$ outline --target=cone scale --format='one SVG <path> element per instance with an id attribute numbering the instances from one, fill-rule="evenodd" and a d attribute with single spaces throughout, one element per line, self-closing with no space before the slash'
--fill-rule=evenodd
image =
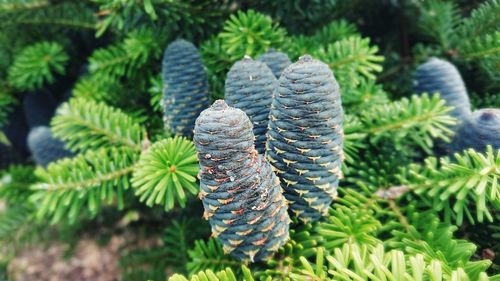
<path id="1" fill-rule="evenodd" d="M 340 96 L 339 87 L 329 67 L 325 64 L 306 55 L 300 58 L 299 61 L 289 66 L 281 75 L 272 105 L 270 116 L 267 146 L 267 156 L 277 175 L 280 179 L 284 194 L 289 203 L 291 213 L 304 222 L 314 221 L 327 214 L 328 208 L 337 195 L 336 191 L 341 174 L 341 163 L 343 159 L 343 113 Z"/>
<path id="2" fill-rule="evenodd" d="M 208 109 L 202 112 L 196 122 L 194 138 L 200 164 L 200 194 L 205 210 L 204 216 L 210 223 L 212 230 L 212 235 L 222 243 L 224 251 L 239 260 L 252 262 L 267 260 L 289 239 L 289 219 L 286 202 L 277 179 L 270 166 L 262 156 L 258 154 L 254 147 L 254 137 L 250 120 L 243 111 L 230 107 L 223 100 L 218 100 Z"/>

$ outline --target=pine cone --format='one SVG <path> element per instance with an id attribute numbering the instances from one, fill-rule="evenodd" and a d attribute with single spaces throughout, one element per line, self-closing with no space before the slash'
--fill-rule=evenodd
<path id="1" fill-rule="evenodd" d="M 500 109 L 492 108 L 485 109 L 481 109 L 473 112 L 470 117 L 463 121 L 456 134 L 452 143 L 453 149 L 454 151 L 458 152 L 471 147 L 477 151 L 484 152 L 487 145 L 492 145 L 493 150 L 500 149 Z"/>
<path id="2" fill-rule="evenodd" d="M 281 181 L 281 185 L 285 192 L 285 196 L 289 203 L 291 212 L 305 222 L 318 219 L 327 213 L 329 205 L 337 195 L 336 191 L 341 174 L 341 163 L 343 159 L 343 112 L 341 104 L 339 87 L 329 67 L 325 64 L 306 55 L 290 66 L 284 71 L 279 80 L 279 85 L 275 93 L 270 114 L 267 148 L 267 155 Z"/>
<path id="3" fill-rule="evenodd" d="M 212 235 L 221 241 L 225 252 L 230 254 L 238 260 L 255 262 L 268 259 L 280 247 L 285 244 L 289 237 L 289 220 L 286 201 L 282 194 L 278 180 L 272 171 L 271 167 L 262 156 L 257 153 L 254 147 L 254 137 L 250 120 L 243 111 L 230 107 L 223 100 L 218 100 L 208 109 L 202 112 L 196 122 L 194 137 L 200 163 L 200 198 L 202 199 L 205 211 L 204 217 L 209 220 L 212 230 Z"/>
<path id="4" fill-rule="evenodd" d="M 256 138 L 255 145 L 257 151 L 262 155 L 265 151 L 265 147 L 269 113 L 272 100 L 272 93 L 277 85 L 277 81 L 270 69 L 264 63 L 252 60 L 251 58 L 246 57 L 233 65 L 227 75 L 225 86 L 225 100 L 229 106 L 235 107 L 244 111 L 250 119 L 253 124 L 253 132 Z"/>
<path id="5" fill-rule="evenodd" d="M 50 128 L 46 126 L 40 126 L 32 129 L 31 130 L 28 136 L 28 146 L 31 152 L 36 163 L 41 166 L 46 167 L 49 163 L 57 160 L 62 158 L 74 156 L 71 152 L 65 149 L 63 142 L 57 139 L 53 138 Z"/>
<path id="6" fill-rule="evenodd" d="M 24 96 L 23 100 L 24 114 L 25 112 L 27 122 L 30 128 L 41 126 L 45 126 L 49 125 L 50 121 L 54 114 L 56 107 L 56 102 L 51 94 L 43 91 L 32 93 L 28 93 Z"/>
<path id="7" fill-rule="evenodd" d="M 466 90 L 465 85 L 459 72 L 455 66 L 447 61 L 436 58 L 431 58 L 425 63 L 419 66 L 416 71 L 414 76 L 415 82 L 415 89 L 417 93 L 422 93 L 427 92 L 430 96 L 436 92 L 440 92 L 440 97 L 446 101 L 447 105 L 455 107 L 451 114 L 460 121 L 465 120 L 471 113 L 471 107 L 468 95 Z"/>
<path id="8" fill-rule="evenodd" d="M 164 89 L 163 96 L 162 105 L 164 109 L 164 118 L 165 126 L 173 133 L 177 135 L 188 136 L 192 136 L 195 121 L 200 112 L 209 105 L 208 86 L 207 75 L 199 53 L 195 46 L 191 43 L 184 40 L 176 40 L 167 47 L 164 54 L 162 65 L 162 73 Z"/>
<path id="9" fill-rule="evenodd" d="M 280 52 L 276 51 L 272 48 L 271 48 L 264 54 L 257 58 L 257 60 L 262 62 L 266 64 L 272 71 L 275 77 L 278 79 L 280 78 L 281 74 L 284 70 L 287 67 L 292 63 L 287 54 Z"/>

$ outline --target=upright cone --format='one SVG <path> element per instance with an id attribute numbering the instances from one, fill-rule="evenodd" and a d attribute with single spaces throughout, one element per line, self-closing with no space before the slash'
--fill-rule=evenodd
<path id="1" fill-rule="evenodd" d="M 279 85 L 275 93 L 270 114 L 267 148 L 267 155 L 281 181 L 281 185 L 285 192 L 285 196 L 289 202 L 291 212 L 305 222 L 316 220 L 327 214 L 328 208 L 337 195 L 336 191 L 341 174 L 341 165 L 343 158 L 343 113 L 340 96 L 339 87 L 329 67 L 325 64 L 306 55 L 290 66 L 283 72 L 279 80 Z"/>
<path id="2" fill-rule="evenodd" d="M 276 78 L 279 79 L 281 75 L 285 68 L 292 64 L 292 63 L 287 54 L 277 51 L 271 48 L 264 54 L 257 58 L 257 60 L 262 62 L 266 64 L 272 71 Z"/>
<path id="3" fill-rule="evenodd" d="M 279 185 L 279 181 L 272 171 L 271 167 L 262 156 L 255 151 L 253 140 L 252 125 L 249 119 L 243 111 L 230 107 L 223 100 L 218 100 L 208 109 L 202 112 L 196 122 L 194 138 L 200 164 L 200 198 L 202 199 L 205 211 L 204 217 L 209 220 L 212 230 L 212 235 L 221 241 L 224 251 L 239 260 L 251 262 L 265 260 L 271 257 L 289 238 L 289 219 L 286 202 Z"/>
<path id="4" fill-rule="evenodd" d="M 233 65 L 227 75 L 225 86 L 225 100 L 229 106 L 235 107 L 244 111 L 250 119 L 253 125 L 253 132 L 256 138 L 255 145 L 257 151 L 262 155 L 265 151 L 266 136 L 268 125 L 268 118 L 272 100 L 272 94 L 277 85 L 277 81 L 270 69 L 264 63 L 245 57 Z"/>
<path id="5" fill-rule="evenodd" d="M 176 40 L 167 47 L 165 51 L 162 64 L 163 92 L 162 104 L 164 111 L 164 119 L 165 127 L 174 134 L 185 136 L 192 136 L 195 121 L 200 112 L 209 105 L 208 84 L 207 75 L 199 53 L 195 46 L 191 43 L 184 40 Z"/>
<path id="6" fill-rule="evenodd" d="M 480 152 L 484 152 L 487 145 L 492 145 L 493 150 L 500 149 L 500 109 L 492 108 L 478 110 L 472 113 L 472 115 L 464 121 L 458 129 L 452 143 L 453 149 L 456 152 L 460 152 L 465 149 L 472 148 Z"/>
<path id="7" fill-rule="evenodd" d="M 464 83 L 460 74 L 456 67 L 452 64 L 444 60 L 436 58 L 430 58 L 427 62 L 419 66 L 416 71 L 414 77 L 415 89 L 417 93 L 423 93 L 425 92 L 431 95 L 439 91 L 441 98 L 445 100 L 448 106 L 453 106 L 454 108 L 452 115 L 460 121 L 465 120 L 471 113 L 471 107 L 469 98 Z"/>

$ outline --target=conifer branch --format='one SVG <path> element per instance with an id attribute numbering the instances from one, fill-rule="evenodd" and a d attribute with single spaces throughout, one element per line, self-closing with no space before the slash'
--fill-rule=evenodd
<path id="1" fill-rule="evenodd" d="M 24 1 L 12 0 L 14 1 L 11 0 L 7 1 L 3 1 L 3 3 L 0 3 L 0 11 L 5 12 L 11 12 L 20 10 L 31 9 L 36 9 L 44 7 L 50 5 L 50 1 L 46 0 Z"/>
<path id="2" fill-rule="evenodd" d="M 185 138 L 179 137 L 176 137 L 160 141 L 154 144 L 146 151 L 142 154 L 133 176 L 132 184 L 135 189 L 135 193 L 139 198 L 141 202 L 145 202 L 149 206 L 156 204 L 162 204 L 166 211 L 171 210 L 174 206 L 176 200 L 181 207 L 186 207 L 187 194 L 193 195 L 198 193 L 199 189 L 195 179 L 199 169 L 195 148 L 193 143 Z"/>
<path id="3" fill-rule="evenodd" d="M 24 49 L 16 56 L 13 64 L 10 68 L 8 78 L 11 85 L 21 90 L 33 90 L 40 87 L 46 82 L 50 83 L 54 82 L 55 76 L 57 74 L 63 74 L 65 71 L 64 67 L 69 58 L 61 45 L 54 42 L 39 42 Z"/>
<path id="4" fill-rule="evenodd" d="M 461 154 L 454 154 L 455 160 L 444 158 L 438 163 L 437 159 L 432 157 L 425 160 L 425 166 L 412 165 L 407 175 L 402 177 L 402 181 L 418 194 L 422 196 L 423 201 L 437 211 L 443 210 L 448 221 L 454 218 L 457 224 L 461 225 L 465 218 L 472 223 L 479 222 L 486 220 L 491 222 L 494 218 L 492 212 L 500 209 L 500 186 L 498 182 L 500 178 L 500 151 L 494 151 L 490 145 L 484 155 L 471 149 L 465 151 Z M 468 206 L 475 206 L 475 211 L 470 210 Z"/>
<path id="5" fill-rule="evenodd" d="M 55 136 L 63 140 L 73 150 L 87 150 L 91 148 L 118 146 L 124 146 L 132 149 L 136 151 L 140 151 L 142 147 L 142 141 L 145 136 L 145 129 L 140 126 L 135 120 L 119 110 L 101 103 L 97 103 L 93 101 L 80 98 L 75 98 L 59 107 L 57 114 L 52 121 L 52 129 Z"/>
<path id="6" fill-rule="evenodd" d="M 372 142 L 376 142 L 382 138 L 389 136 L 397 144 L 405 141 L 415 143 L 428 152 L 433 145 L 433 139 L 441 139 L 449 142 L 452 132 L 449 127 L 455 124 L 455 119 L 448 115 L 452 108 L 445 106 L 445 101 L 440 99 L 437 94 L 429 98 L 426 94 L 421 96 L 412 96 L 411 99 L 404 98 L 399 101 L 384 105 L 376 106 L 361 114 L 360 120 L 363 125 L 361 132 L 365 133 L 370 137 Z"/>
<path id="7" fill-rule="evenodd" d="M 337 80 L 338 80 L 340 84 L 351 84 L 356 85 L 360 83 L 362 78 L 375 79 L 374 72 L 378 72 L 382 71 L 382 67 L 380 64 L 385 59 L 381 56 L 375 55 L 378 51 L 378 47 L 374 46 L 370 46 L 370 40 L 367 38 L 362 38 L 358 36 L 354 36 L 336 42 L 329 45 L 325 48 L 320 49 L 313 54 L 326 63 L 331 67 Z"/>
<path id="8" fill-rule="evenodd" d="M 40 181 L 32 185 L 34 192 L 30 199 L 37 205 L 37 218 L 52 217 L 52 222 L 55 223 L 66 218 L 70 221 L 75 221 L 81 214 L 81 210 L 85 207 L 94 217 L 101 208 L 101 201 L 106 201 L 109 205 L 116 200 L 117 208 L 124 208 L 124 192 L 129 186 L 128 178 L 132 171 L 138 156 L 136 152 L 125 147 L 120 149 L 112 148 L 108 149 L 90 150 L 71 159 L 64 159 L 49 165 L 47 169 L 38 168 L 35 172 Z"/>

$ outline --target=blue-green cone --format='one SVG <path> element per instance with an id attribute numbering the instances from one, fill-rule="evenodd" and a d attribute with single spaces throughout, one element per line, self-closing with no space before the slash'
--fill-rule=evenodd
<path id="1" fill-rule="evenodd" d="M 71 152 L 65 149 L 65 146 L 63 142 L 57 139 L 53 138 L 50 128 L 51 127 L 45 126 L 34 127 L 34 128 L 30 130 L 28 137 L 28 146 L 31 152 L 36 163 L 41 166 L 46 167 L 49 163 L 57 160 L 62 158 L 74 156 Z"/>
<path id="2" fill-rule="evenodd" d="M 256 138 L 255 145 L 257 151 L 262 155 L 265 151 L 266 136 L 268 125 L 268 118 L 272 100 L 272 94 L 277 85 L 277 81 L 270 69 L 263 62 L 255 61 L 248 57 L 246 57 L 234 64 L 231 68 L 227 75 L 225 86 L 225 100 L 229 106 L 235 107 L 244 111 L 250 119 L 253 125 L 253 132 Z"/>
<path id="3" fill-rule="evenodd" d="M 270 68 L 277 79 L 281 76 L 281 74 L 285 68 L 292 64 L 292 63 L 287 54 L 277 51 L 271 48 L 264 54 L 257 58 L 257 60 L 263 62 Z"/>
<path id="4" fill-rule="evenodd" d="M 54 98 L 50 93 L 43 91 L 36 91 L 38 92 L 29 93 L 25 94 L 23 100 L 24 114 L 25 112 L 27 122 L 30 128 L 41 126 L 45 126 L 49 125 L 50 121 L 54 114 L 56 107 L 56 102 Z"/>
<path id="5" fill-rule="evenodd" d="M 500 149 L 500 109 L 494 108 L 475 110 L 461 125 L 458 129 L 452 143 L 453 149 L 456 152 L 460 152 L 465 149 L 472 148 L 480 152 L 484 152 L 487 145 L 491 145 L 494 150 Z"/>
<path id="6" fill-rule="evenodd" d="M 454 65 L 444 60 L 433 57 L 423 64 L 418 67 L 414 75 L 415 89 L 417 93 L 427 93 L 431 95 L 439 91 L 441 98 L 445 100 L 448 106 L 453 106 L 454 108 L 452 115 L 460 121 L 465 120 L 471 113 L 471 107 L 470 102 L 465 85 L 459 72 Z"/>
<path id="7" fill-rule="evenodd" d="M 279 80 L 279 85 L 275 93 L 270 114 L 267 148 L 268 158 L 281 182 L 284 194 L 290 205 L 290 212 L 305 222 L 314 221 L 327 214 L 328 208 L 337 195 L 337 186 L 342 175 L 341 170 L 341 165 L 343 158 L 343 110 L 341 105 L 340 90 L 331 70 L 327 65 L 306 55 L 290 66 L 283 72 Z"/>
<path id="8" fill-rule="evenodd" d="M 200 164 L 200 194 L 205 210 L 204 216 L 210 223 L 212 230 L 212 235 L 222 242 L 224 251 L 239 260 L 252 262 L 266 260 L 272 256 L 289 238 L 289 224 L 290 220 L 287 211 L 287 205 L 278 180 L 264 157 L 258 154 L 254 147 L 254 137 L 250 120 L 242 110 L 230 107 L 222 100 L 218 100 L 208 109 L 202 112 L 196 121 L 194 133 L 194 140 L 198 153 L 198 157 Z"/>
<path id="9" fill-rule="evenodd" d="M 162 65 L 163 93 L 162 105 L 164 110 L 164 119 L 165 127 L 174 134 L 185 136 L 192 136 L 195 121 L 200 112 L 209 105 L 208 83 L 206 71 L 202 62 L 201 57 L 196 47 L 190 42 L 183 40 L 176 40 L 167 47 L 164 53 Z"/>

